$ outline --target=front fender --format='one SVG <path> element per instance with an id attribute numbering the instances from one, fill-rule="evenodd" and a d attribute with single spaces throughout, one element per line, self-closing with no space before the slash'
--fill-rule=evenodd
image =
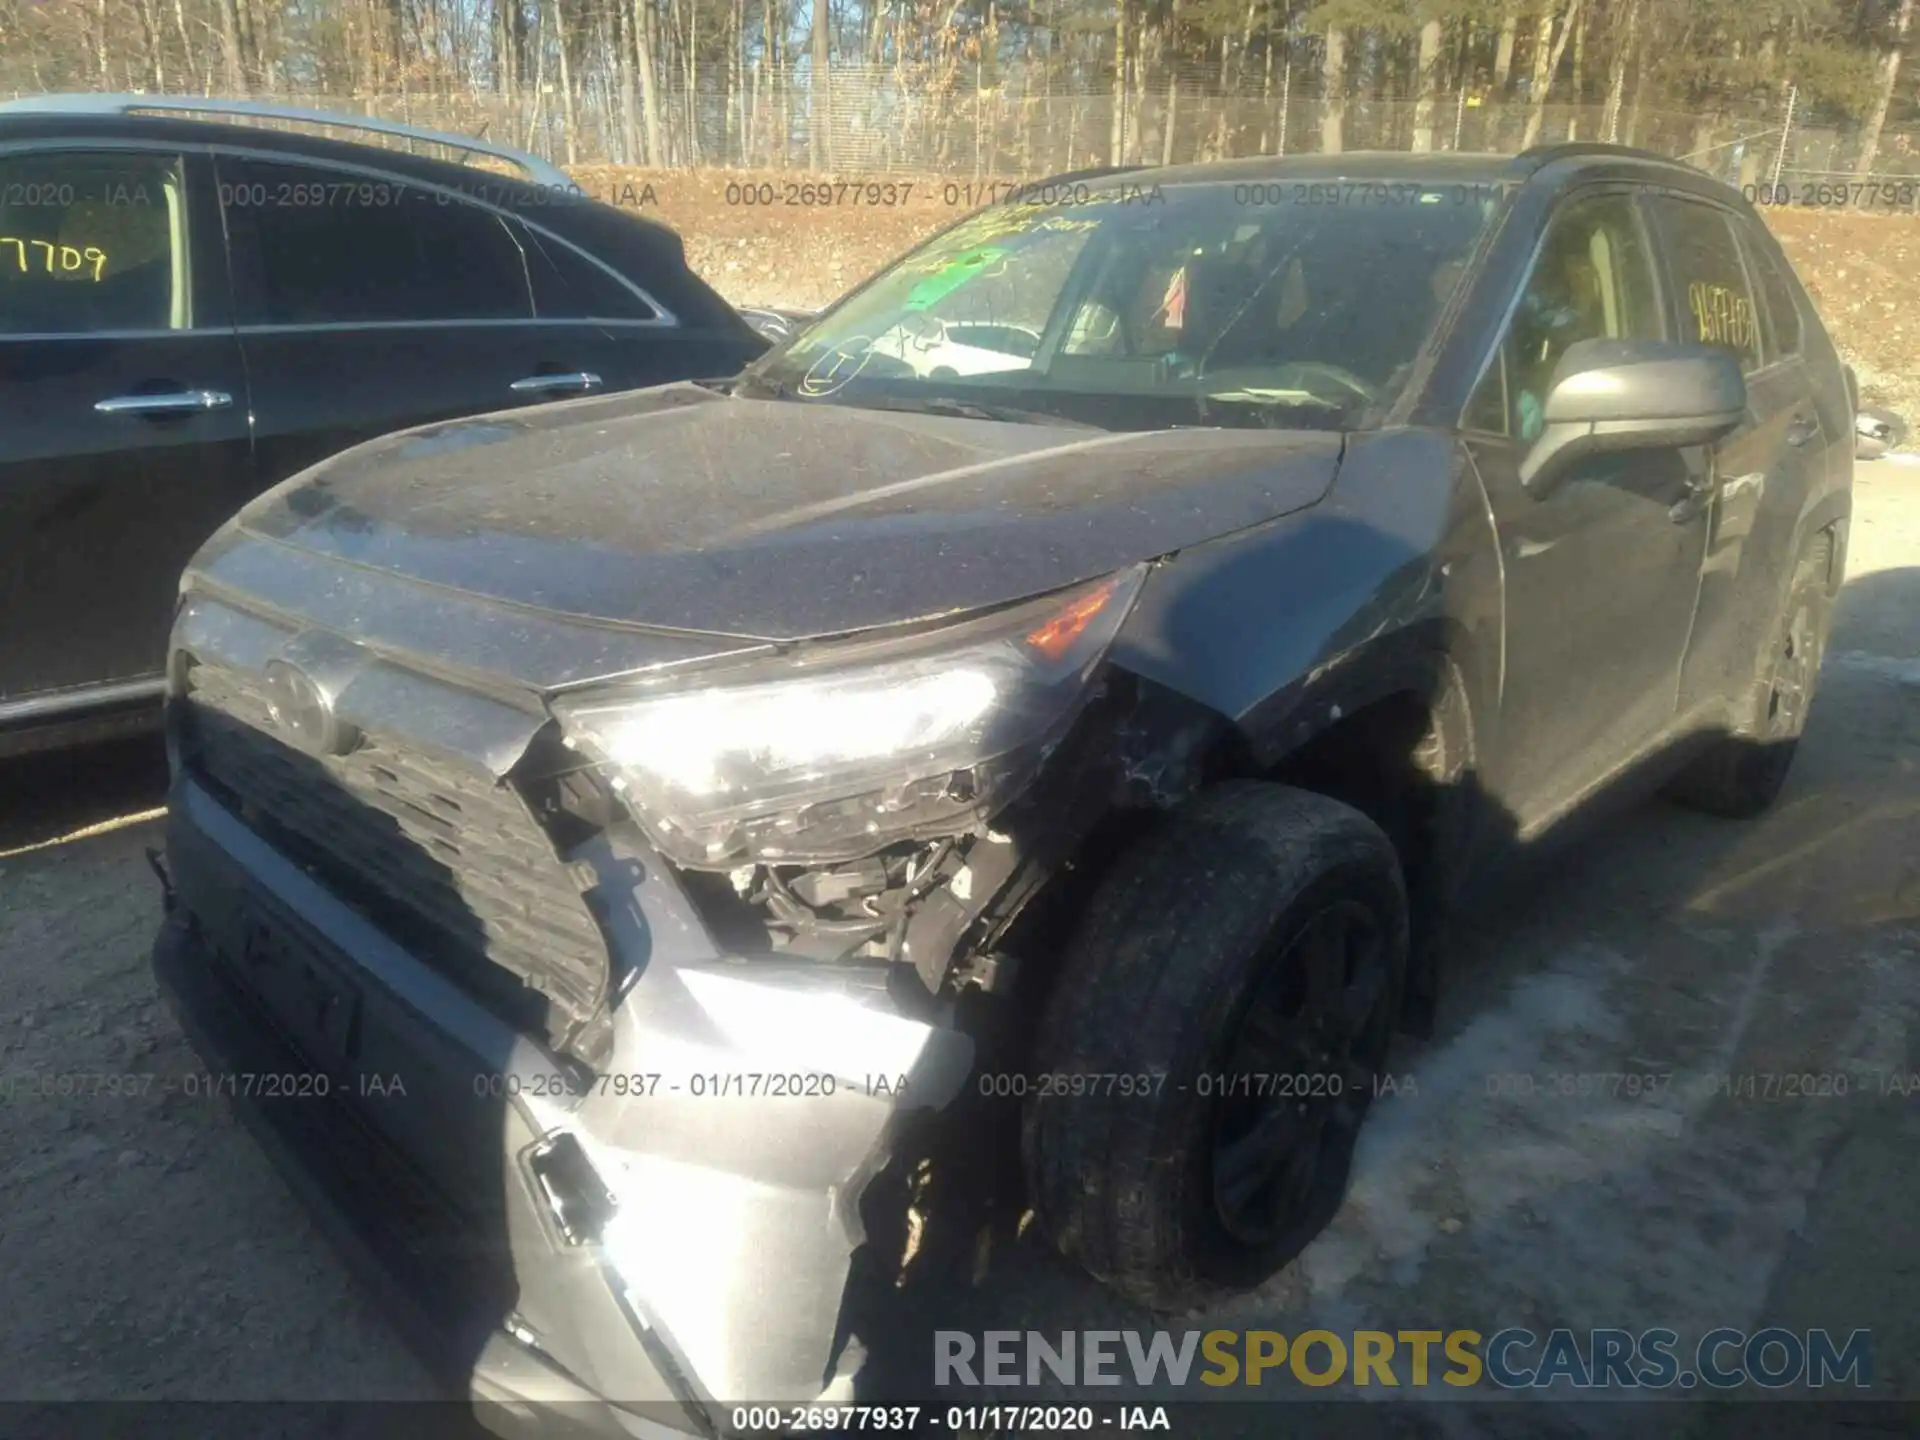
<path id="1" fill-rule="evenodd" d="M 1488 517 L 1450 436 L 1408 429 L 1354 437 L 1328 500 L 1311 509 L 1188 551 L 1154 571 L 1113 649 L 1114 662 L 1222 714 L 1239 730 L 1256 764 L 1266 769 L 1341 718 L 1388 695 L 1410 691 L 1432 699 L 1446 683 L 1463 687 L 1465 708 L 1476 717 L 1496 714 L 1502 611 L 1498 555 Z"/>

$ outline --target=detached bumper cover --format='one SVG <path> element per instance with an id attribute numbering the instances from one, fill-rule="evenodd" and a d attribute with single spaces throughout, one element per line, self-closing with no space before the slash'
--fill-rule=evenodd
<path id="1" fill-rule="evenodd" d="M 864 1183 L 884 1162 L 903 1111 L 944 1104 L 961 1086 L 973 1059 L 966 1037 L 908 1020 L 824 967 L 721 957 L 665 867 L 602 836 L 601 874 L 624 874 L 628 973 L 613 1012 L 613 1058 L 584 1083 L 262 841 L 189 777 L 175 783 L 167 849 L 178 901 L 154 948 L 156 976 L 210 1070 L 226 1074 L 235 1106 L 337 1243 L 379 1289 L 392 1316 L 442 1378 L 503 1406 L 481 1414 L 492 1429 L 553 1426 L 554 1433 L 667 1434 L 704 1429 L 734 1404 L 792 1402 L 845 1394 L 839 1324 Z M 531 1159 L 536 1147 L 559 1135 L 572 1137 L 611 1193 L 612 1212 L 588 1237 L 569 1236 Z"/>

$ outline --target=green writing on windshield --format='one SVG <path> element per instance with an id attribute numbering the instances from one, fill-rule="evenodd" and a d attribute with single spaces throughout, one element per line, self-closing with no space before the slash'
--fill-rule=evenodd
<path id="1" fill-rule="evenodd" d="M 902 307 L 908 311 L 924 311 L 980 275 L 1003 272 L 1004 263 L 1021 248 L 1020 241 L 1043 234 L 1093 230 L 1101 223 L 1095 218 L 1073 218 L 1056 215 L 1036 217 L 1015 210 L 984 211 L 951 234 L 948 242 L 975 247 L 956 250 L 946 249 L 902 263 L 899 273 L 925 276 L 914 285 Z"/>
<path id="2" fill-rule="evenodd" d="M 916 284 L 909 293 L 904 308 L 909 311 L 927 310 L 940 300 L 1006 258 L 1008 251 L 1002 247 L 988 247 L 978 250 L 970 251 L 945 264 L 938 270 Z"/>

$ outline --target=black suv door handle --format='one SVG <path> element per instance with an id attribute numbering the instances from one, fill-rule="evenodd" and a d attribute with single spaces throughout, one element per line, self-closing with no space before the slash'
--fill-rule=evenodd
<path id="1" fill-rule="evenodd" d="M 1816 418 L 1805 416 L 1796 416 L 1790 423 L 1786 433 L 1786 443 L 1796 448 L 1806 446 L 1819 432 L 1819 426 Z"/>
<path id="2" fill-rule="evenodd" d="M 94 407 L 96 412 L 105 415 L 146 417 L 201 413 L 231 407 L 233 397 L 225 391 L 202 389 L 159 394 L 135 394 L 99 400 Z"/>
<path id="3" fill-rule="evenodd" d="M 603 383 L 599 375 L 589 372 L 581 371 L 557 374 L 543 374 L 526 377 L 511 383 L 510 388 L 513 392 L 523 394 L 545 394 L 590 391 Z"/>

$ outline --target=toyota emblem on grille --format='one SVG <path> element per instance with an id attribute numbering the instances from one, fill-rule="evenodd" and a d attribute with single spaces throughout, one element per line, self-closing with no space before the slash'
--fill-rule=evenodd
<path id="1" fill-rule="evenodd" d="M 327 695 L 316 681 L 296 665 L 279 658 L 267 661 L 264 674 L 272 718 L 298 748 L 314 755 L 344 756 L 356 747 L 360 738 L 357 728 L 339 719 Z"/>

